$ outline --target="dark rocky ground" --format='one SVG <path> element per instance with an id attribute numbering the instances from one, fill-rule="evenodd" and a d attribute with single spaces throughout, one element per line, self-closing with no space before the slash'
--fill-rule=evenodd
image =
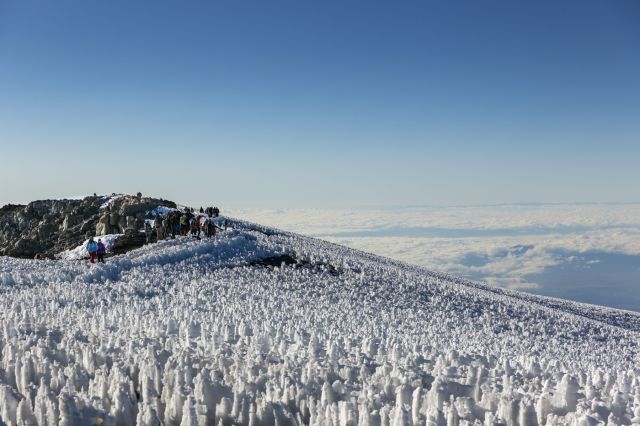
<path id="1" fill-rule="evenodd" d="M 6 205 L 0 208 L 0 255 L 5 255 L 23 258 L 53 258 L 56 253 L 76 247 L 90 236 L 121 233 L 125 235 L 117 242 L 119 252 L 126 251 L 128 245 L 138 245 L 140 238 L 138 230 L 142 228 L 146 213 L 160 206 L 175 207 L 175 202 L 159 199 L 126 195 L 119 197 L 114 197 L 108 207 L 101 208 L 109 198 L 105 196 L 90 196 L 80 200 L 43 200 L 31 202 L 27 205 Z"/>

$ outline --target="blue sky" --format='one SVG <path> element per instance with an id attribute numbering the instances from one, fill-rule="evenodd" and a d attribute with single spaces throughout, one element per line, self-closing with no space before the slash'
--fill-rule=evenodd
<path id="1" fill-rule="evenodd" d="M 304 1 L 0 1 L 0 203 L 83 194 L 139 191 L 187 203 L 213 202 L 228 207 L 353 207 L 370 205 L 507 203 L 527 201 L 568 202 L 574 201 L 619 202 L 640 200 L 640 3 L 636 1 L 539 1 L 531 2 L 489 1 L 448 2 Z"/>

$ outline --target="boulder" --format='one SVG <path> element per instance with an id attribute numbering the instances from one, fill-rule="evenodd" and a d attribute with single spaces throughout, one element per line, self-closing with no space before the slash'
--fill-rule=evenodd
<path id="1" fill-rule="evenodd" d="M 73 214 L 67 214 L 64 218 L 62 225 L 62 231 L 67 231 L 78 223 L 78 216 L 77 216 Z"/>
<path id="2" fill-rule="evenodd" d="M 38 226 L 36 234 L 38 239 L 41 240 L 47 240 L 51 238 L 55 232 L 56 232 L 57 228 L 53 223 L 47 223 L 43 221 L 40 226 Z"/>
<path id="3" fill-rule="evenodd" d="M 135 248 L 141 247 L 146 243 L 146 239 L 145 234 L 133 229 L 127 229 L 124 234 L 117 239 L 112 249 L 112 254 L 119 254 L 124 253 Z"/>
<path id="4" fill-rule="evenodd" d="M 98 223 L 103 224 L 104 224 L 108 225 L 110 222 L 110 215 L 108 214 L 103 214 L 98 221 Z"/>
<path id="5" fill-rule="evenodd" d="M 108 224 L 104 223 L 98 223 L 96 226 L 96 234 L 97 236 L 106 235 L 110 233 L 110 229 Z"/>
<path id="6" fill-rule="evenodd" d="M 21 238 L 15 242 L 15 243 L 7 252 L 8 255 L 16 257 L 27 258 L 33 258 L 40 252 L 45 251 L 41 244 L 37 240 L 25 238 Z"/>
<path id="7" fill-rule="evenodd" d="M 82 225 L 80 228 L 80 232 L 85 234 L 93 229 L 94 225 L 95 222 L 89 219 L 83 221 Z"/>

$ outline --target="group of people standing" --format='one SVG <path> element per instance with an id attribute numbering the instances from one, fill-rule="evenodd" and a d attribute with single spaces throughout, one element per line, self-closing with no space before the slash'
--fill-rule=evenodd
<path id="1" fill-rule="evenodd" d="M 215 237 L 217 230 L 225 230 L 227 226 L 225 221 L 222 227 L 216 223 L 215 218 L 219 217 L 220 211 L 217 207 L 208 207 L 205 209 L 201 207 L 198 215 L 193 208 L 186 208 L 182 211 L 178 210 L 173 210 L 163 216 L 158 213 L 153 220 L 149 219 L 145 220 L 144 230 L 147 244 L 156 241 L 160 241 L 169 238 L 175 238 L 176 235 L 185 236 L 189 235 L 195 238 L 200 239 L 203 235 L 208 238 Z M 104 257 L 107 249 L 100 238 L 97 242 L 91 237 L 85 248 L 89 254 L 89 260 L 91 263 L 100 262 L 104 263 Z"/>
<path id="2" fill-rule="evenodd" d="M 224 228 L 217 225 L 214 219 L 219 216 L 219 209 L 216 207 L 207 207 L 206 210 L 201 207 L 200 214 L 196 214 L 193 208 L 185 208 L 183 212 L 176 210 L 168 213 L 165 217 L 158 215 L 153 221 L 149 220 L 145 222 L 145 232 L 147 243 L 153 242 L 154 238 L 158 241 L 171 237 L 174 238 L 178 235 L 183 236 L 189 235 L 199 239 L 203 236 L 208 237 L 215 237 L 217 230 L 223 230 Z"/>
<path id="3" fill-rule="evenodd" d="M 89 261 L 94 264 L 96 260 L 100 263 L 105 263 L 104 258 L 106 252 L 106 248 L 101 239 L 98 239 L 97 244 L 92 236 L 87 244 L 87 250 L 89 254 Z"/>

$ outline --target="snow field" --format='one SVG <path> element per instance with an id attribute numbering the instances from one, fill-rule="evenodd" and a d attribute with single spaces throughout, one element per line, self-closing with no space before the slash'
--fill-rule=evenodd
<path id="1" fill-rule="evenodd" d="M 188 425 L 220 424 L 409 425 L 543 425 L 640 424 L 640 315 L 495 289 L 327 243 L 234 220 L 233 228 L 211 240 L 196 241 L 187 237 L 153 244 L 112 259 L 105 265 L 63 261 L 35 261 L 0 258 L 0 420 L 6 424 L 69 425 L 93 424 Z M 272 259 L 296 259 L 274 267 Z"/>

